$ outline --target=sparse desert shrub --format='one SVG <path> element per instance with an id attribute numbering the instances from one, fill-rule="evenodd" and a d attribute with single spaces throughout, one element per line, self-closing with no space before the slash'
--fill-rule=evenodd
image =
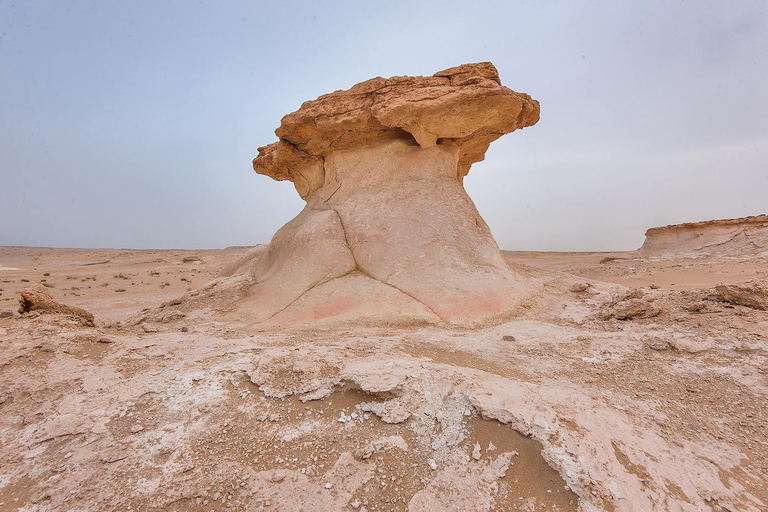
<path id="1" fill-rule="evenodd" d="M 118 293 L 125 292 L 126 292 L 126 289 L 122 288 L 119 288 L 114 291 Z"/>

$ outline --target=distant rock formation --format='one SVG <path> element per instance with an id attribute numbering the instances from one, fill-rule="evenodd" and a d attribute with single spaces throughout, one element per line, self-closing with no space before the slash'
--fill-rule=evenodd
<path id="1" fill-rule="evenodd" d="M 651 228 L 646 231 L 644 243 L 640 250 L 645 253 L 652 253 L 683 256 L 710 255 L 738 256 L 743 255 L 768 255 L 768 215 L 760 215 L 740 218 L 687 223 Z"/>
<path id="2" fill-rule="evenodd" d="M 302 104 L 299 110 L 284 117 L 276 133 L 280 140 L 261 149 L 252 164 L 256 173 L 291 182 L 307 204 L 301 213 L 277 232 L 268 247 L 257 247 L 221 273 L 222 281 L 213 284 L 192 300 L 206 301 L 205 297 L 230 298 L 228 306 L 239 321 L 266 327 L 280 327 L 328 320 L 378 324 L 429 323 L 473 327 L 510 317 L 530 291 L 523 279 L 506 264 L 490 231 L 462 186 L 471 165 L 481 160 L 492 141 L 507 133 L 536 123 L 539 118 L 539 102 L 502 86 L 496 68 L 490 63 L 461 65 L 426 77 L 375 78 Z"/>

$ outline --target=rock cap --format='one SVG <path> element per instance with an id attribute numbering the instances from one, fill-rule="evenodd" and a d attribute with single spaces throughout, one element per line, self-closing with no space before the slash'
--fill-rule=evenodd
<path id="1" fill-rule="evenodd" d="M 454 144 L 458 146 L 457 179 L 462 180 L 472 164 L 482 160 L 491 142 L 505 134 L 534 124 L 539 120 L 540 105 L 527 94 L 515 92 L 501 85 L 497 69 L 489 62 L 462 65 L 441 71 L 430 77 L 399 76 L 386 79 L 379 77 L 362 82 L 346 90 L 337 91 L 304 103 L 299 110 L 285 116 L 276 131 L 279 141 L 259 148 L 259 156 L 253 160 L 254 171 L 274 179 L 292 181 L 302 198 L 306 199 L 325 183 L 323 160 L 331 151 L 347 149 L 380 139 L 399 137 L 413 138 L 424 149 L 439 144 Z"/>

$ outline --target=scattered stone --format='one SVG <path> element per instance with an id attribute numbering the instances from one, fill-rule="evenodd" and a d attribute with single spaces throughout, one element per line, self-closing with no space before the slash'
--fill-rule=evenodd
<path id="1" fill-rule="evenodd" d="M 590 284 L 586 283 L 577 283 L 573 285 L 572 285 L 570 289 L 571 292 L 577 293 L 581 293 L 587 290 L 590 286 Z"/>
<path id="2" fill-rule="evenodd" d="M 189 331 L 188 327 L 184 326 L 180 329 L 181 332 L 185 332 L 185 333 Z"/>
<path id="3" fill-rule="evenodd" d="M 621 302 L 615 305 L 610 312 L 608 316 L 621 320 L 629 320 L 637 318 L 651 318 L 657 316 L 661 313 L 662 309 L 656 305 L 652 301 L 637 299 L 629 299 Z"/>
<path id="4" fill-rule="evenodd" d="M 670 348 L 670 343 L 666 340 L 656 337 L 652 337 L 646 340 L 646 344 L 651 350 L 660 351 L 666 350 Z"/>
<path id="5" fill-rule="evenodd" d="M 516 341 L 516 338 L 514 336 L 510 335 L 505 335 L 502 337 L 503 341 L 506 341 L 511 342 Z"/>
<path id="6" fill-rule="evenodd" d="M 266 477 L 266 480 L 271 483 L 279 483 L 283 481 L 286 477 L 285 471 L 279 470 L 275 470 L 268 473 Z M 218 500 L 218 496 L 214 496 L 214 500 Z"/>
<path id="7" fill-rule="evenodd" d="M 142 330 L 146 333 L 155 333 L 159 332 L 158 328 L 156 327 L 145 324 L 142 324 Z"/>
<path id="8" fill-rule="evenodd" d="M 331 489 L 333 486 L 334 485 L 329 482 L 327 482 L 326 484 L 325 482 L 324 488 L 327 489 Z"/>
<path id="9" fill-rule="evenodd" d="M 435 470 L 437 469 L 437 465 L 435 460 L 433 459 L 429 459 L 428 458 L 427 463 L 431 470 Z"/>
<path id="10" fill-rule="evenodd" d="M 163 314 L 159 320 L 163 323 L 168 323 L 177 321 L 182 319 L 186 317 L 186 314 L 179 311 L 170 311 Z"/>
<path id="11" fill-rule="evenodd" d="M 83 309 L 63 304 L 55 301 L 46 287 L 36 284 L 31 287 L 20 291 L 19 305 L 20 303 L 19 313 L 23 314 L 32 312 L 36 312 L 46 314 L 62 314 L 74 317 L 80 320 L 86 326 L 94 326 L 94 316 L 89 312 Z"/>
<path id="12" fill-rule="evenodd" d="M 693 313 L 699 313 L 706 309 L 706 303 L 702 301 L 703 302 L 698 302 L 691 304 L 690 304 L 685 307 L 686 311 Z"/>
<path id="13" fill-rule="evenodd" d="M 144 430 L 144 427 L 140 424 L 136 424 L 131 427 L 130 432 L 133 434 L 138 433 Z"/>
<path id="14" fill-rule="evenodd" d="M 726 285 L 718 285 L 715 289 L 718 299 L 722 301 L 759 310 L 768 311 L 768 288 L 761 284 L 755 281 L 749 282 Z"/>
<path id="15" fill-rule="evenodd" d="M 481 456 L 481 447 L 479 443 L 475 443 L 474 448 L 472 452 L 472 458 L 475 460 L 480 460 Z"/>
<path id="16" fill-rule="evenodd" d="M 106 344 L 110 344 L 113 343 L 113 340 L 105 336 L 100 336 L 97 340 L 98 343 Z"/>

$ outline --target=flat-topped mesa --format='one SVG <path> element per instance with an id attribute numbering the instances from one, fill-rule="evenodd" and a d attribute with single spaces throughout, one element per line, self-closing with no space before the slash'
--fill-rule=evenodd
<path id="1" fill-rule="evenodd" d="M 745 255 L 768 256 L 768 215 L 761 215 L 738 218 L 694 222 L 650 228 L 645 232 L 645 240 L 640 250 L 645 253 L 666 254 L 675 254 L 681 256 L 741 256 Z"/>
<path id="2" fill-rule="evenodd" d="M 515 92 L 501 85 L 497 70 L 490 62 L 457 66 L 437 73 L 430 77 L 410 77 L 374 78 L 358 84 L 347 90 L 334 92 L 304 103 L 299 110 L 284 117 L 276 133 L 279 141 L 259 149 L 259 156 L 253 160 L 255 172 L 280 180 L 291 180 L 302 198 L 307 199 L 329 181 L 323 162 L 331 152 L 358 147 L 380 140 L 403 138 L 414 140 L 424 149 L 440 144 L 457 146 L 456 178 L 461 182 L 473 163 L 483 160 L 490 143 L 506 133 L 535 124 L 539 118 L 539 103 L 526 94 Z"/>
<path id="3" fill-rule="evenodd" d="M 200 302 L 212 297 L 229 319 L 265 328 L 321 323 L 392 325 L 435 324 L 474 327 L 495 323 L 526 309 L 520 304 L 534 291 L 531 282 L 507 266 L 490 231 L 464 189 L 462 181 L 472 163 L 481 160 L 491 141 L 513 130 L 534 124 L 540 115 L 537 101 L 501 86 L 496 69 L 489 62 L 456 67 L 429 77 L 377 78 L 305 103 L 298 111 L 283 118 L 277 143 L 261 148 L 253 166 L 258 173 L 293 182 L 307 204 L 301 213 L 277 232 L 268 247 L 256 249 L 223 270 L 220 280 L 192 300 Z"/>

